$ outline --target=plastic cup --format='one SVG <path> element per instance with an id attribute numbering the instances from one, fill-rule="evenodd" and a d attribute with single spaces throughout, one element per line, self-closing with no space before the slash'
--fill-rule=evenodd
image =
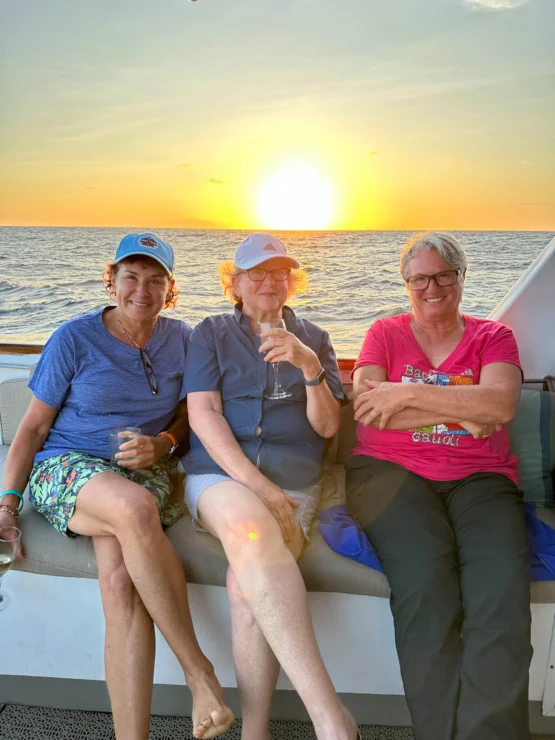
<path id="1" fill-rule="evenodd" d="M 110 434 L 110 456 L 112 460 L 116 460 L 115 456 L 120 450 L 120 446 L 125 443 L 130 441 L 140 435 L 141 435 L 141 429 L 134 427 L 124 427 L 114 430 Z"/>

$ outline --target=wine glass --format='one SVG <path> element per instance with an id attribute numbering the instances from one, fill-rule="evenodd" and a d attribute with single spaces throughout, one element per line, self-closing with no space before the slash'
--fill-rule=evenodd
<path id="1" fill-rule="evenodd" d="M 271 362 L 274 379 L 274 386 L 272 392 L 264 394 L 264 398 L 271 400 L 279 400 L 291 397 L 291 393 L 284 390 L 279 381 L 279 362 Z M 269 320 L 258 322 L 258 334 L 277 328 L 285 329 L 285 322 L 281 319 L 273 319 Z"/>
<path id="2" fill-rule="evenodd" d="M 6 609 L 10 602 L 10 598 L 6 593 L 1 591 L 2 578 L 5 574 L 12 566 L 15 561 L 19 546 L 21 534 L 20 530 L 13 526 L 0 527 L 0 611 Z"/>

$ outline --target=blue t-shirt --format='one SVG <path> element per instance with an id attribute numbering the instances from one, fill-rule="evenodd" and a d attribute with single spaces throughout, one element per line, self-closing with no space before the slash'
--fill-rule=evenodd
<path id="1" fill-rule="evenodd" d="M 36 462 L 69 452 L 81 452 L 106 459 L 110 458 L 109 433 L 114 429 L 124 426 L 139 427 L 145 435 L 153 436 L 166 427 L 174 414 L 179 401 L 185 397 L 183 383 L 188 338 L 192 329 L 181 320 L 160 316 L 146 350 L 160 388 L 157 395 L 152 394 L 143 367 L 139 350 L 126 345 L 115 338 L 103 324 L 102 315 L 105 308 L 70 320 L 55 331 L 46 344 L 29 386 L 38 399 L 59 410 L 42 449 L 35 456 Z"/>
<path id="2" fill-rule="evenodd" d="M 264 393 L 273 387 L 273 372 L 259 352 L 260 340 L 250 329 L 248 319 L 237 306 L 235 312 L 207 318 L 196 327 L 190 337 L 185 382 L 186 392 L 217 391 L 221 393 L 224 415 L 244 453 L 267 477 L 282 488 L 297 490 L 319 483 L 321 477 L 325 440 L 315 432 L 308 420 L 306 412 L 307 400 L 303 372 L 286 361 L 279 364 L 279 378 L 284 389 L 291 392 L 291 397 L 280 400 L 265 400 Z M 282 310 L 286 328 L 315 352 L 327 374 L 327 383 L 333 395 L 341 402 L 345 399 L 336 357 L 328 333 L 309 321 L 297 319 L 293 311 L 285 306 Z M 225 473 L 212 459 L 197 436 L 191 430 L 191 450 L 180 460 L 187 473 Z"/>

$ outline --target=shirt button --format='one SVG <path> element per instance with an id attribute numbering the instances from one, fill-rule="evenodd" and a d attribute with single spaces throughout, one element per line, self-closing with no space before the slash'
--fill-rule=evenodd
<path id="1" fill-rule="evenodd" d="M 257 436 L 257 437 L 261 435 L 261 430 L 260 426 L 257 426 L 255 430 L 255 436 Z"/>

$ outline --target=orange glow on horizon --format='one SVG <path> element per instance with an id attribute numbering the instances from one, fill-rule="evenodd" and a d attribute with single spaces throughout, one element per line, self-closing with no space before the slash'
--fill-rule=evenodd
<path id="1" fill-rule="evenodd" d="M 223 159 L 221 179 L 208 177 L 214 170 L 205 166 L 178 167 L 161 161 L 155 163 L 135 162 L 130 165 L 107 163 L 93 173 L 86 166 L 66 169 L 55 163 L 39 169 L 31 165 L 8 164 L 0 188 L 0 226 L 66 226 L 268 230 L 418 230 L 422 229 L 551 231 L 555 229 L 555 209 L 546 194 L 551 190 L 550 173 L 538 172 L 533 184 L 519 178 L 518 164 L 505 163 L 476 177 L 475 168 L 463 160 L 455 163 L 419 153 L 403 156 L 383 151 L 362 156 L 348 136 L 338 142 L 329 131 L 322 133 L 322 141 L 281 147 L 279 155 L 270 145 L 265 157 L 260 154 L 261 142 L 254 142 L 252 150 L 243 149 L 240 162 L 235 156 Z"/>

